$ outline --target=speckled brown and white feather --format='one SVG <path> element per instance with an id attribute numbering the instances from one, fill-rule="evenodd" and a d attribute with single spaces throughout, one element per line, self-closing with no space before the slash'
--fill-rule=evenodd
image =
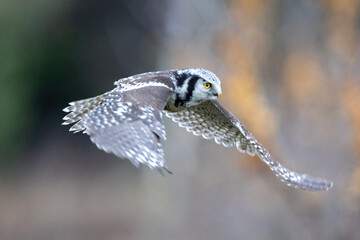
<path id="1" fill-rule="evenodd" d="M 163 169 L 167 170 L 160 138 L 165 140 L 166 136 L 162 118 L 162 111 L 168 99 L 173 92 L 174 86 L 167 72 L 158 72 L 148 75 L 140 74 L 140 75 L 122 79 L 115 82 L 116 88 L 111 91 L 96 97 L 73 102 L 63 110 L 70 113 L 64 117 L 65 124 L 77 123 L 70 130 L 75 132 L 82 131 L 90 136 L 91 140 L 95 143 L 97 147 L 107 152 L 112 153 L 121 158 L 127 158 L 136 166 L 143 164 L 153 169 Z"/>
<path id="2" fill-rule="evenodd" d="M 251 134 L 239 120 L 227 110 L 216 100 L 204 102 L 196 106 L 191 107 L 183 111 L 177 112 L 166 112 L 166 115 L 179 124 L 180 127 L 184 127 L 188 131 L 196 135 L 200 135 L 207 139 L 214 139 L 217 144 L 221 144 L 226 147 L 231 147 L 235 145 L 240 152 L 246 152 L 252 156 L 257 154 L 262 161 L 266 163 L 279 179 L 284 182 L 289 186 L 310 191 L 318 191 L 327 190 L 332 187 L 332 182 L 325 179 L 311 177 L 305 174 L 299 174 L 285 167 L 277 161 L 269 154 L 268 150 L 261 145 Z"/>

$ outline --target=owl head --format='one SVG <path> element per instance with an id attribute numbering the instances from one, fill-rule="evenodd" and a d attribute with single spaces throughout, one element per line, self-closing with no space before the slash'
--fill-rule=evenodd
<path id="1" fill-rule="evenodd" d="M 218 96 L 222 94 L 221 83 L 219 79 L 215 74 L 208 70 L 200 68 L 193 68 L 187 69 L 175 70 L 175 83 L 176 87 L 175 91 L 178 95 L 178 96 L 186 106 L 193 106 L 205 101 L 210 100 L 215 100 Z"/>

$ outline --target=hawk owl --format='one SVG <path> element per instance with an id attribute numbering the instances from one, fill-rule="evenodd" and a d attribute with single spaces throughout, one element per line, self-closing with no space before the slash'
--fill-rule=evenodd
<path id="1" fill-rule="evenodd" d="M 332 182 L 325 179 L 316 178 L 294 172 L 283 166 L 270 155 L 267 149 L 260 144 L 237 118 L 220 104 L 216 99 L 222 93 L 220 80 L 215 74 L 207 70 L 199 68 L 192 68 L 144 73 L 120 79 L 114 83 L 116 87 L 112 90 L 96 97 L 72 102 L 63 111 L 68 113 L 63 119 L 63 125 L 74 124 L 69 131 L 83 132 L 89 135 L 92 141 L 98 148 L 122 158 L 128 159 L 136 166 L 143 164 L 152 169 L 165 170 L 169 172 L 165 162 L 161 141 L 166 139 L 165 129 L 162 118 L 163 113 L 188 131 L 196 135 L 200 135 L 206 139 L 214 139 L 216 143 L 228 147 L 234 146 L 241 152 L 245 152 L 252 156 L 257 155 L 275 174 L 280 180 L 293 187 L 311 191 L 318 191 L 327 190 L 332 187 Z"/>

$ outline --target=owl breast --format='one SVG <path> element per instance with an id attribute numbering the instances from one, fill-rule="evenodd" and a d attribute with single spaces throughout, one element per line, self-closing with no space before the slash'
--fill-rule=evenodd
<path id="1" fill-rule="evenodd" d="M 164 109 L 165 110 L 169 112 L 179 112 L 184 110 L 188 107 L 186 107 L 186 103 L 179 98 L 178 94 L 174 93 L 169 99 Z"/>

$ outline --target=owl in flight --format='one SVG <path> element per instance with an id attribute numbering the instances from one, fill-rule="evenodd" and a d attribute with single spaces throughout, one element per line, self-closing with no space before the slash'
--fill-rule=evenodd
<path id="1" fill-rule="evenodd" d="M 332 187 L 332 182 L 325 179 L 314 178 L 304 174 L 299 174 L 288 169 L 275 160 L 269 153 L 267 149 L 262 146 L 236 117 L 221 105 L 216 99 L 222 93 L 220 81 L 216 75 L 207 70 L 200 68 L 173 70 L 144 73 L 120 79 L 114 83 L 116 87 L 112 90 L 96 97 L 72 102 L 63 111 L 68 113 L 63 119 L 63 125 L 74 124 L 69 131 L 83 132 L 89 135 L 92 141 L 98 148 L 122 158 L 128 159 L 136 166 L 143 164 L 152 169 L 165 170 L 169 172 L 165 162 L 161 141 L 166 139 L 165 130 L 162 117 L 163 113 L 188 131 L 196 135 L 200 135 L 206 139 L 214 139 L 216 143 L 228 147 L 235 146 L 241 152 L 245 152 L 252 156 L 257 155 L 275 174 L 280 180 L 293 187 L 311 191 L 320 191 L 327 190 Z"/>

